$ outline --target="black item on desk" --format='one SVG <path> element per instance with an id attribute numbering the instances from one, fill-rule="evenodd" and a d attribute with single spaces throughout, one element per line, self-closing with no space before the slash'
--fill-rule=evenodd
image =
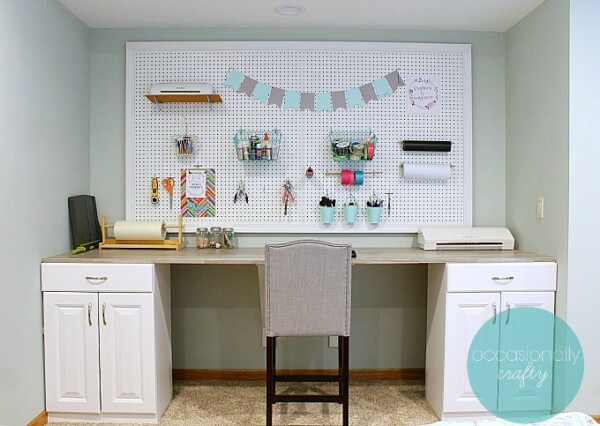
<path id="1" fill-rule="evenodd" d="M 356 258 L 357 257 L 356 252 L 355 250 L 352 250 L 351 255 L 352 258 Z"/>
<path id="2" fill-rule="evenodd" d="M 401 142 L 403 151 L 412 151 L 435 152 L 451 152 L 451 141 L 425 141 L 405 140 Z"/>
<path id="3" fill-rule="evenodd" d="M 69 218 L 73 249 L 83 247 L 89 250 L 97 247 L 99 242 L 102 240 L 101 231 L 98 219 L 96 206 L 95 197 L 88 195 L 76 195 L 68 198 L 68 202 Z"/>

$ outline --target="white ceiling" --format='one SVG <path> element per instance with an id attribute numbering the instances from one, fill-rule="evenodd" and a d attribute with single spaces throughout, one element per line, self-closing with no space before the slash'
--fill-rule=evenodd
<path id="1" fill-rule="evenodd" d="M 246 27 L 257 28 L 340 28 L 407 29 L 505 32 L 545 0 L 324 0 L 113 0 L 58 0 L 91 28 L 209 27 L 216 28 Z M 298 16 L 284 16 L 276 14 L 273 9 L 280 4 L 297 4 L 305 7 L 307 12 Z"/>

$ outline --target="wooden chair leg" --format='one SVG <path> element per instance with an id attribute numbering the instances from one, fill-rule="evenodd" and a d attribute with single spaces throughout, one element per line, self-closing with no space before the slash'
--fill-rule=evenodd
<path id="1" fill-rule="evenodd" d="M 272 420 L 273 402 L 275 391 L 275 384 L 274 380 L 275 370 L 275 353 L 276 337 L 267 337 L 266 360 L 266 426 L 272 426 Z"/>
<path id="2" fill-rule="evenodd" d="M 343 426 L 349 426 L 349 336 L 339 336 L 338 347 L 338 374 L 339 394 L 342 398 L 341 399 L 343 407 Z M 272 426 L 273 408 L 276 392 L 276 337 L 267 337 L 266 362 L 266 388 L 267 392 L 266 423 L 267 426 Z M 298 381 L 296 378 L 292 379 L 290 375 L 287 381 Z M 313 403 L 318 401 L 309 401 Z"/>
<path id="3" fill-rule="evenodd" d="M 343 395 L 343 426 L 349 426 L 349 336 L 340 336 L 341 344 L 339 345 L 343 347 L 342 354 L 342 372 L 343 392 L 340 393 Z"/>
<path id="4" fill-rule="evenodd" d="M 343 347 L 342 336 L 338 336 L 338 365 L 339 387 L 339 394 L 340 396 L 344 395 L 343 376 Z"/>

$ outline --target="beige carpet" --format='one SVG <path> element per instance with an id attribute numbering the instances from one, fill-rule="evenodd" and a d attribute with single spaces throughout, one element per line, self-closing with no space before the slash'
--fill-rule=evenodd
<path id="1" fill-rule="evenodd" d="M 174 385 L 174 398 L 160 422 L 160 426 L 232 426 L 265 425 L 265 395 L 264 382 L 176 381 Z M 353 381 L 350 387 L 350 424 L 354 426 L 378 426 L 409 425 L 414 426 L 432 423 L 438 420 L 425 400 L 424 386 L 423 382 L 405 381 Z M 314 403 L 308 404 L 296 403 L 274 405 L 274 425 L 341 425 L 341 405 Z M 302 385 L 278 384 L 278 393 L 336 393 L 336 385 L 307 384 L 308 390 Z M 73 426 L 73 423 L 53 423 L 53 425 Z"/>

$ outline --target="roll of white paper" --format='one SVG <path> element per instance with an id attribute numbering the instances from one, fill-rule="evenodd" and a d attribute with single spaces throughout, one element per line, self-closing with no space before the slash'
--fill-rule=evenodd
<path id="1" fill-rule="evenodd" d="M 450 178 L 452 173 L 451 166 L 448 164 L 424 164 L 404 163 L 402 167 L 403 171 L 402 176 L 407 179 L 428 180 L 446 180 Z"/>
<path id="2" fill-rule="evenodd" d="M 116 221 L 114 225 L 114 236 L 116 240 L 164 240 L 166 237 L 166 228 L 164 222 L 147 222 L 125 221 Z"/>

